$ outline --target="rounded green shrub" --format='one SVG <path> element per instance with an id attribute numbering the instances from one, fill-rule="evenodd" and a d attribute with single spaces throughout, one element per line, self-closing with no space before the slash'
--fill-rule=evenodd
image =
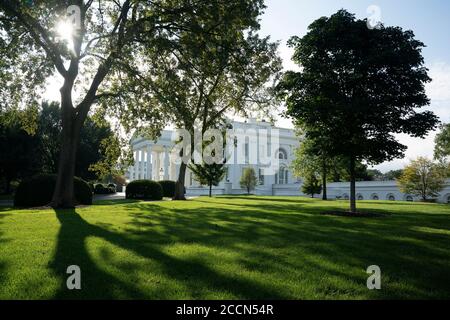
<path id="1" fill-rule="evenodd" d="M 109 185 L 108 183 L 108 187 L 111 193 L 116 193 L 116 189 L 117 189 L 116 185 L 114 183 L 110 183 Z"/>
<path id="2" fill-rule="evenodd" d="M 109 192 L 108 188 L 104 185 L 100 183 L 96 183 L 98 184 L 95 184 L 94 189 L 94 193 L 97 194 L 108 194 Z"/>
<path id="3" fill-rule="evenodd" d="M 175 193 L 175 189 L 176 183 L 175 181 L 165 180 L 157 182 L 161 185 L 161 186 L 163 190 L 163 196 L 172 198 L 173 197 Z"/>
<path id="4" fill-rule="evenodd" d="M 20 183 L 16 191 L 14 199 L 14 206 L 19 207 L 30 207 L 43 206 L 49 204 L 51 201 L 56 184 L 57 175 L 53 174 L 40 174 L 25 180 Z M 78 177 L 74 177 L 74 188 L 75 198 L 78 204 L 88 205 L 92 204 L 92 193 L 88 183 Z"/>
<path id="5" fill-rule="evenodd" d="M 163 197 L 163 190 L 160 184 L 156 182 L 148 180 L 136 180 L 129 183 L 126 189 L 126 198 L 129 199 L 157 200 L 161 200 Z"/>

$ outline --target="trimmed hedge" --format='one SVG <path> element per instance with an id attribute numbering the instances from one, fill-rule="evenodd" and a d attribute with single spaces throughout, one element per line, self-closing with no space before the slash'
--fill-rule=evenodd
<path id="1" fill-rule="evenodd" d="M 106 185 L 99 183 L 94 186 L 94 193 L 97 194 L 111 194 L 116 193 L 116 189 L 114 184 L 112 188 L 110 185 Z"/>
<path id="2" fill-rule="evenodd" d="M 175 181 L 165 180 L 157 182 L 161 185 L 161 186 L 163 190 L 163 196 L 172 198 L 173 197 L 175 193 L 175 189 L 176 183 Z"/>
<path id="3" fill-rule="evenodd" d="M 54 174 L 40 174 L 23 181 L 19 185 L 16 191 L 14 199 L 14 206 L 19 207 L 31 207 L 44 206 L 50 203 L 55 189 L 57 176 Z M 74 188 L 75 198 L 78 204 L 88 205 L 92 205 L 92 192 L 89 184 L 80 178 L 74 176 Z"/>
<path id="4" fill-rule="evenodd" d="M 147 180 L 136 180 L 129 183 L 126 189 L 126 198 L 129 199 L 157 200 L 161 200 L 163 197 L 163 191 L 162 186 L 158 183 L 153 181 Z"/>

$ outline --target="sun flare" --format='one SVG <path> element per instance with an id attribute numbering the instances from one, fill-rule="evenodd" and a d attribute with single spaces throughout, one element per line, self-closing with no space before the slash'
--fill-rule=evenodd
<path id="1" fill-rule="evenodd" d="M 66 42 L 67 42 L 68 48 L 72 50 L 73 50 L 73 33 L 74 29 L 72 24 L 68 21 L 66 20 L 62 20 L 57 24 L 56 29 L 58 35 L 60 40 Z"/>

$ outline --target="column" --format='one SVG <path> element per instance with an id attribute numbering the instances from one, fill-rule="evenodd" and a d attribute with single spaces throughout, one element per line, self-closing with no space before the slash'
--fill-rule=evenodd
<path id="1" fill-rule="evenodd" d="M 138 180 L 139 178 L 139 150 L 135 150 L 134 153 L 134 167 L 133 174 L 134 176 L 132 180 Z"/>
<path id="2" fill-rule="evenodd" d="M 144 160 L 144 149 L 140 149 L 140 160 L 139 171 L 140 179 L 145 179 L 144 170 L 144 164 L 145 166 L 144 162 L 145 158 Z"/>
<path id="3" fill-rule="evenodd" d="M 149 143 L 147 146 L 147 160 L 146 164 L 147 170 L 147 174 L 146 179 L 151 180 L 152 180 L 152 164 L 151 160 L 152 152 L 152 147 Z"/>
<path id="4" fill-rule="evenodd" d="M 169 156 L 168 147 L 166 146 L 164 146 L 164 180 L 169 180 Z"/>
<path id="5" fill-rule="evenodd" d="M 157 151 L 156 154 L 155 169 L 156 179 L 154 180 L 159 181 L 161 180 L 160 177 L 160 152 Z"/>

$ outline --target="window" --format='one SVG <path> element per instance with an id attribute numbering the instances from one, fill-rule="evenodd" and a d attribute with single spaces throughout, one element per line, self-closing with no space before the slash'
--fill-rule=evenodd
<path id="1" fill-rule="evenodd" d="M 389 195 L 388 198 L 389 201 L 395 201 L 396 200 L 394 195 Z"/>
<path id="2" fill-rule="evenodd" d="M 348 194 L 344 194 L 343 197 L 344 200 L 349 200 L 349 195 Z"/>
<path id="3" fill-rule="evenodd" d="M 406 201 L 411 202 L 413 202 L 413 197 L 409 195 L 406 197 Z"/>
<path id="4" fill-rule="evenodd" d="M 360 200 L 364 200 L 364 197 L 360 194 L 357 195 L 357 200 L 362 201 Z"/>
<path id="5" fill-rule="evenodd" d="M 258 171 L 259 181 L 259 185 L 264 185 L 264 169 L 260 168 Z"/>
<path id="6" fill-rule="evenodd" d="M 372 200 L 379 200 L 379 196 L 377 194 L 373 194 L 375 195 L 372 195 Z"/>
<path id="7" fill-rule="evenodd" d="M 278 179 L 278 184 L 283 185 L 288 183 L 288 171 L 284 166 L 280 167 L 279 172 L 276 176 L 277 181 Z"/>
<path id="8" fill-rule="evenodd" d="M 283 149 L 279 149 L 278 152 L 278 159 L 283 160 L 287 160 L 287 152 Z"/>

